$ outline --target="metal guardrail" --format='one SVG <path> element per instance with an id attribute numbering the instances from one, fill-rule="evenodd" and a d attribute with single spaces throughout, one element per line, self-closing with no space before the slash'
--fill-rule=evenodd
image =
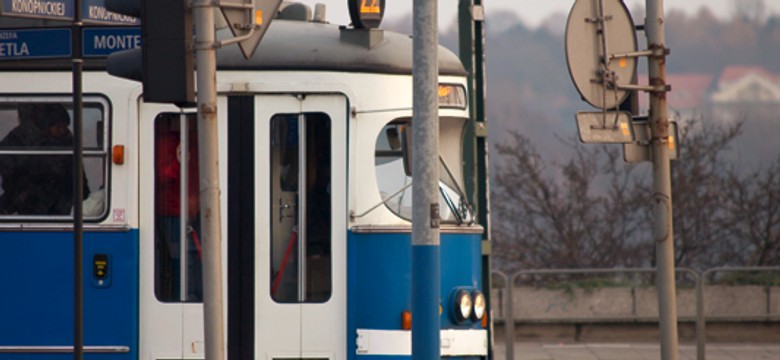
<path id="1" fill-rule="evenodd" d="M 504 288 L 497 287 L 499 291 L 503 290 L 507 296 L 497 298 L 504 303 L 499 303 L 499 310 L 503 315 L 505 327 L 505 343 L 507 360 L 514 360 L 514 350 L 515 326 L 513 289 L 517 279 L 523 276 L 544 275 L 582 275 L 605 274 L 638 274 L 647 273 L 652 274 L 656 273 L 656 268 L 627 268 L 625 269 L 554 269 L 524 270 L 508 275 L 500 271 L 493 271 L 492 275 L 503 280 Z M 705 311 L 706 305 L 704 291 L 709 284 L 708 280 L 711 275 L 720 272 L 780 272 L 780 267 L 719 267 L 700 272 L 687 268 L 677 268 L 676 273 L 689 275 L 694 279 L 696 291 L 695 304 L 695 314 L 697 349 L 697 360 L 705 360 L 706 340 L 706 328 L 707 316 Z M 780 314 L 773 315 L 771 307 L 771 294 L 767 291 L 767 303 L 765 315 L 755 317 L 762 320 L 780 321 Z M 632 304 L 632 317 L 599 318 L 598 321 L 610 321 L 623 320 L 628 321 L 647 320 L 638 316 L 636 312 L 636 304 Z M 717 320 L 732 319 L 744 319 L 744 316 L 733 315 L 717 316 Z M 636 298 L 632 296 L 634 303 Z"/>

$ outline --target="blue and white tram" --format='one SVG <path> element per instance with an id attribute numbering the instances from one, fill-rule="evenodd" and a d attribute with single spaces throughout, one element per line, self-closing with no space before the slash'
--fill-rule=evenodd
<path id="1" fill-rule="evenodd" d="M 229 359 L 401 359 L 411 356 L 411 180 L 404 167 L 412 114 L 411 38 L 386 31 L 372 34 L 323 23 L 276 19 L 252 60 L 244 60 L 236 47 L 219 50 L 218 104 L 225 276 L 227 350 Z M 140 83 L 106 74 L 101 61 L 87 62 L 84 76 L 85 208 L 84 262 L 85 302 L 85 350 L 87 359 L 196 359 L 204 357 L 203 318 L 201 299 L 197 175 L 197 124 L 193 110 L 143 102 Z M 47 62 L 0 62 L 0 246 L 0 357 L 4 359 L 68 359 L 72 350 L 72 229 L 68 199 L 53 189 L 70 194 L 53 164 L 69 162 L 67 141 L 43 142 L 53 117 L 62 118 L 56 125 L 72 132 L 69 63 Z M 441 246 L 441 355 L 456 358 L 486 358 L 488 339 L 482 283 L 481 233 L 463 191 L 463 137 L 469 117 L 465 92 L 466 72 L 455 55 L 440 48 L 440 142 L 442 225 Z M 6 138 L 33 138 L 14 142 Z"/>

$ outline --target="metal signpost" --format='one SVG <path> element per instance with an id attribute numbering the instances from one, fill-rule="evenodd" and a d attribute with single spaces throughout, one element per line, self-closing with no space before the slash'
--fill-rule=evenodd
<path id="1" fill-rule="evenodd" d="M 482 0 L 458 0 L 459 48 L 459 57 L 469 75 L 467 87 L 470 113 L 470 122 L 466 129 L 463 144 L 464 163 L 474 165 L 464 167 L 464 186 L 471 203 L 476 205 L 475 209 L 477 221 L 484 229 L 482 236 L 482 289 L 492 289 L 491 272 L 491 235 L 489 199 L 488 148 L 487 140 L 488 134 L 488 123 L 486 115 L 485 95 L 486 91 L 485 68 L 485 13 Z M 493 349 L 492 342 L 493 332 L 492 327 L 488 327 L 489 335 L 489 357 L 493 357 Z M 487 302 L 491 303 L 491 295 L 489 290 L 484 293 Z M 507 343 L 507 353 L 511 353 L 512 343 Z M 488 312 L 486 315 L 492 324 L 492 313 Z"/>
<path id="2" fill-rule="evenodd" d="M 216 48 L 229 44 L 238 43 L 245 58 L 251 58 L 281 2 L 277 0 L 258 2 L 248 0 L 240 3 L 216 3 L 209 1 L 193 2 L 193 21 L 196 31 L 195 43 L 197 67 L 197 97 L 200 157 L 199 165 L 202 170 L 200 191 L 201 195 L 201 219 L 204 242 L 203 249 L 204 322 L 206 360 L 222 360 L 225 354 L 224 325 L 222 290 L 222 258 L 220 194 L 218 167 L 218 140 L 216 80 Z M 215 9 L 220 6 L 236 38 L 220 42 L 216 41 L 215 26 Z"/>
<path id="3" fill-rule="evenodd" d="M 570 74 L 583 99 L 595 107 L 600 108 L 601 112 L 581 112 L 576 115 L 581 140 L 585 143 L 624 143 L 625 159 L 630 162 L 653 161 L 654 210 L 655 224 L 653 230 L 653 238 L 656 243 L 657 265 L 656 269 L 658 294 L 661 355 L 662 360 L 675 360 L 679 358 L 676 305 L 670 164 L 670 151 L 676 159 L 676 129 L 670 129 L 665 93 L 671 89 L 666 85 L 665 72 L 665 59 L 668 54 L 665 44 L 663 21 L 663 0 L 646 0 L 647 15 L 645 29 L 650 50 L 637 51 L 635 29 L 631 16 L 621 0 L 577 0 L 573 6 L 567 23 L 566 36 L 566 51 Z M 649 121 L 635 122 L 631 114 L 614 110 L 627 98 L 629 91 L 644 91 L 650 93 L 650 112 Z M 635 80 L 637 58 L 646 56 L 649 60 L 649 86 L 641 86 L 630 83 Z"/>
<path id="4" fill-rule="evenodd" d="M 674 250 L 672 217 L 671 178 L 669 152 L 669 126 L 666 96 L 667 88 L 665 76 L 665 67 L 668 50 L 665 46 L 665 37 L 663 9 L 663 0 L 646 0 L 646 34 L 650 50 L 653 54 L 649 58 L 649 83 L 653 88 L 650 94 L 650 118 L 653 161 L 653 181 L 655 208 L 655 224 L 653 234 L 656 242 L 659 307 L 659 318 L 661 337 L 661 355 L 663 360 L 675 360 L 679 358 L 678 343 L 676 297 L 674 262 Z"/>
<path id="5" fill-rule="evenodd" d="M 413 168 L 412 269 L 412 359 L 417 360 L 440 359 L 440 318 L 439 314 L 440 280 L 440 222 L 438 198 L 439 167 L 438 160 L 439 130 L 438 107 L 438 49 L 437 2 L 428 0 L 415 0 L 413 11 L 413 116 L 412 124 L 413 136 Z"/>
<path id="6" fill-rule="evenodd" d="M 223 320 L 221 242 L 221 211 L 219 201 L 218 150 L 217 135 L 216 59 L 214 20 L 215 7 L 212 3 L 207 4 L 196 2 L 193 6 L 193 18 L 196 31 L 197 93 L 199 141 L 199 165 L 202 170 L 200 184 L 202 233 L 203 237 L 203 289 L 205 357 L 210 360 L 224 360 L 224 348 L 225 344 L 223 326 Z"/>

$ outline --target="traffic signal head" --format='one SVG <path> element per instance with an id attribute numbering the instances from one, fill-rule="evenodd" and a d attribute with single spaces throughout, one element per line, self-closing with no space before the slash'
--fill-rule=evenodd
<path id="1" fill-rule="evenodd" d="M 125 77 L 129 74 L 141 74 L 144 100 L 148 102 L 173 103 L 182 106 L 189 105 L 195 102 L 194 89 L 194 66 L 192 13 L 186 0 L 105 0 L 105 6 L 110 11 L 126 15 L 140 17 L 142 29 L 142 51 L 111 54 L 108 59 L 108 71 L 113 75 Z M 141 70 L 132 69 L 140 66 Z"/>

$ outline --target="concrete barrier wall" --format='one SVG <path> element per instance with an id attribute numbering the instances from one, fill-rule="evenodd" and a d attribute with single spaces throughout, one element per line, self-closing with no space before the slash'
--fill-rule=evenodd
<path id="1" fill-rule="evenodd" d="M 625 288 L 604 288 L 589 290 L 582 289 L 558 290 L 519 286 L 513 289 L 513 309 L 515 322 L 545 322 L 632 321 L 655 321 L 658 316 L 658 304 L 656 287 Z M 715 318 L 756 319 L 770 315 L 780 322 L 780 287 L 748 286 L 719 286 L 713 285 L 705 287 L 704 294 L 706 316 Z M 677 290 L 677 312 L 680 319 L 694 319 L 696 315 L 696 288 L 682 288 Z M 493 312 L 495 319 L 503 320 L 506 305 L 505 290 L 493 290 Z"/>

